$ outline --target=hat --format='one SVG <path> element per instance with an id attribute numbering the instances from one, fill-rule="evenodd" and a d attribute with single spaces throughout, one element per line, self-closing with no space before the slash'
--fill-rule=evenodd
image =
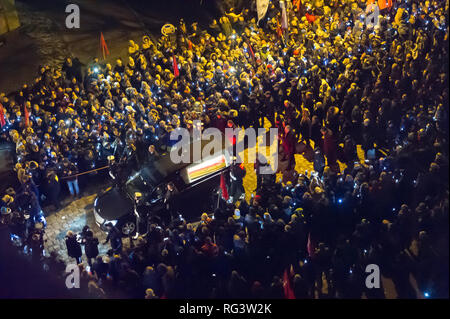
<path id="1" fill-rule="evenodd" d="M 149 288 L 145 291 L 147 297 L 156 297 L 155 293 L 154 293 L 153 289 Z"/>
<path id="2" fill-rule="evenodd" d="M 42 222 L 38 222 L 34 225 L 35 229 L 39 229 L 39 230 L 44 228 L 44 224 Z"/>
<path id="3" fill-rule="evenodd" d="M 9 195 L 5 195 L 2 199 L 4 203 L 5 202 L 7 204 L 11 203 L 15 200 L 14 199 L 13 197 Z"/>
<path id="4" fill-rule="evenodd" d="M 316 188 L 315 186 L 314 192 L 317 194 L 319 194 L 323 193 L 323 189 L 317 186 Z"/>
<path id="5" fill-rule="evenodd" d="M 11 209 L 8 207 L 1 207 L 1 210 L 0 208 L 1 215 L 9 215 L 11 213 Z"/>
<path id="6" fill-rule="evenodd" d="M 7 188 L 5 192 L 7 192 L 5 193 L 13 197 L 16 193 L 14 189 L 12 187 L 8 187 L 10 188 Z"/>

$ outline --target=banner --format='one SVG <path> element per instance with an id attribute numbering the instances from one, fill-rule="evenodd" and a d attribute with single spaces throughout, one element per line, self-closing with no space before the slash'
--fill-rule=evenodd
<path id="1" fill-rule="evenodd" d="M 284 0 L 280 0 L 280 8 L 282 13 L 281 18 L 281 28 L 285 30 L 289 29 L 288 28 L 288 22 L 286 10 L 286 5 Z"/>
<path id="2" fill-rule="evenodd" d="M 256 0 L 257 13 L 258 17 L 258 22 L 265 16 L 268 9 L 269 4 L 269 0 Z"/>

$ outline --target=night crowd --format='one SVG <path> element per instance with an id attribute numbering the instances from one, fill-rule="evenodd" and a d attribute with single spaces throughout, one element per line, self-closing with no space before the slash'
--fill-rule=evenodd
<path id="1" fill-rule="evenodd" d="M 448 1 L 394 0 L 392 8 L 381 11 L 377 27 L 366 26 L 364 18 L 366 1 L 347 0 L 343 1 L 325 0 L 288 5 L 288 29 L 283 26 L 278 1 L 272 1 L 264 19 L 257 24 L 255 8 L 235 12 L 231 7 L 225 15 L 203 28 L 196 23 L 187 26 L 182 20 L 174 34 L 162 36 L 156 44 L 146 35 L 141 44 L 129 41 L 129 57 L 105 65 L 96 58 L 85 70 L 76 58 L 68 58 L 60 70 L 42 66 L 33 84 L 23 86 L 13 97 L 0 94 L 0 104 L 4 115 L 0 139 L 16 145 L 18 187 L 8 189 L 1 199 L 1 222 L 31 247 L 34 263 L 43 261 L 45 221 L 42 204 L 60 209 L 61 191 L 66 184 L 72 197 L 80 196 L 77 174 L 107 165 L 107 157 L 113 155 L 117 161 L 138 165 L 146 158 L 149 146 L 154 145 L 159 150 L 170 144 L 169 133 L 177 127 L 192 128 L 193 120 L 201 120 L 204 128 L 263 127 L 265 119 L 280 132 L 280 148 L 287 172 L 294 170 L 298 144 L 307 149 L 315 171 L 295 173 L 282 182 L 270 175 L 258 179 L 258 186 L 250 201 L 242 199 L 223 203 L 210 215 L 203 214 L 197 226 L 175 218 L 170 224 L 150 225 L 148 233 L 134 241 L 131 248 L 124 248 L 118 229 L 110 227 L 108 237 L 112 247 L 109 256 L 98 255 L 98 241 L 87 227 L 80 236 L 69 231 L 66 238 L 68 253 L 81 265 L 82 287 L 90 297 L 182 298 L 361 298 L 363 293 L 370 298 L 384 298 L 384 289 L 366 289 L 366 265 L 378 264 L 383 275 L 393 279 L 399 298 L 417 298 L 410 284 L 410 273 L 414 276 L 422 297 L 448 297 Z M 64 278 L 64 267 L 52 253 L 54 267 Z M 356 145 L 361 145 L 365 159 L 358 160 Z M 81 263 L 82 245 L 90 265 Z M 341 171 L 337 161 L 345 164 Z"/>

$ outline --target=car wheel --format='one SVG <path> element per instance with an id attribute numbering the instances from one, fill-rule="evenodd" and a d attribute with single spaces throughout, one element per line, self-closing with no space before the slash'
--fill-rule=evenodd
<path id="1" fill-rule="evenodd" d="M 135 234 L 136 228 L 136 223 L 133 221 L 128 220 L 123 223 L 120 228 L 121 231 L 124 236 L 130 236 Z"/>

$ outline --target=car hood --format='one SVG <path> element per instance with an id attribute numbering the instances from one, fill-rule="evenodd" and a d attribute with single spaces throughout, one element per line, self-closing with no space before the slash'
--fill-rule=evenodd
<path id="1" fill-rule="evenodd" d="M 124 192 L 120 191 L 118 187 L 112 187 L 103 192 L 99 194 L 94 203 L 94 209 L 99 216 L 106 220 L 116 220 L 123 216 L 127 215 L 133 211 L 133 205 L 132 201 L 128 198 Z"/>

